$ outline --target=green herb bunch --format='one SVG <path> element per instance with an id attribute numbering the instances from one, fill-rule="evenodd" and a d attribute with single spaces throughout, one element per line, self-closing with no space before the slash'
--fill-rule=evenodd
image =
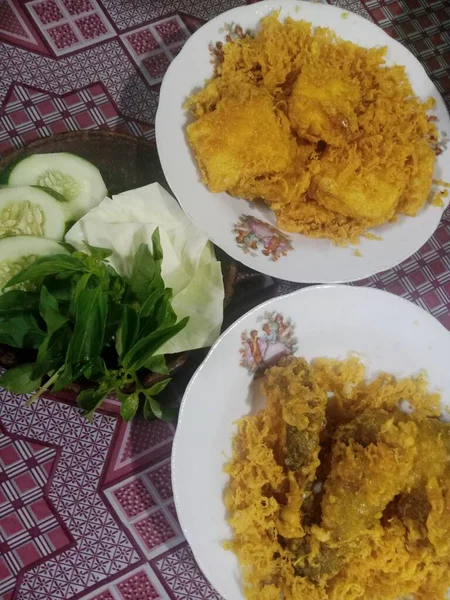
<path id="1" fill-rule="evenodd" d="M 89 253 L 79 252 L 41 257 L 12 278 L 4 288 L 11 288 L 0 297 L 0 342 L 18 348 L 35 349 L 36 360 L 8 370 L 0 378 L 0 386 L 16 393 L 34 393 L 28 403 L 32 402 L 48 390 L 57 392 L 84 378 L 95 383 L 78 394 L 77 402 L 89 419 L 107 396 L 115 395 L 121 402 L 120 415 L 128 422 L 136 413 L 142 399 L 145 418 L 171 418 L 170 411 L 154 397 L 170 382 L 167 378 L 147 389 L 143 387 L 138 373 L 145 368 L 157 373 L 168 374 L 167 366 L 163 355 L 157 353 L 162 346 L 186 326 L 188 318 L 178 321 L 171 305 L 171 289 L 166 288 L 161 273 L 163 255 L 158 229 L 152 236 L 152 253 L 147 245 L 140 245 L 134 259 L 131 277 L 126 280 L 104 261 L 112 254 L 109 250 L 86 245 Z M 23 286 L 33 291 L 23 291 Z"/>

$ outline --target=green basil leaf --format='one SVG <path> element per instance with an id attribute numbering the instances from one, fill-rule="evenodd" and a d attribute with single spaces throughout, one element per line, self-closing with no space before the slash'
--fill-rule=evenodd
<path id="1" fill-rule="evenodd" d="M 82 262 L 72 255 L 63 254 L 57 255 L 44 256 L 37 259 L 30 265 L 17 274 L 10 280 L 6 283 L 5 288 L 31 280 L 39 279 L 49 275 L 65 272 L 71 272 L 84 271 L 85 268 Z"/>
<path id="2" fill-rule="evenodd" d="M 101 286 L 104 291 L 109 291 L 110 281 L 110 276 L 117 276 L 117 274 L 111 266 L 100 260 L 84 252 L 76 252 L 75 255 L 78 260 L 85 266 L 85 270 L 98 278 Z"/>
<path id="3" fill-rule="evenodd" d="M 37 310 L 39 303 L 39 294 L 35 292 L 30 292 L 15 290 L 10 290 L 1 295 L 0 296 L 0 317 L 8 317 L 19 312 L 25 312 Z"/>
<path id="4" fill-rule="evenodd" d="M 124 306 L 123 311 L 123 316 L 121 326 L 117 336 L 116 337 L 116 349 L 119 356 L 119 360 L 131 349 L 137 337 L 139 331 L 140 321 L 139 315 L 134 308 L 128 306 Z"/>
<path id="5" fill-rule="evenodd" d="M 166 303 L 164 312 L 161 312 L 161 317 L 157 317 L 163 319 L 158 327 L 167 327 L 171 326 L 175 324 L 177 320 L 177 316 L 170 302 L 172 294 L 172 290 L 169 288 L 165 290 L 166 298 Z"/>
<path id="6" fill-rule="evenodd" d="M 155 309 L 156 302 L 161 298 L 161 292 L 155 290 L 148 296 L 140 308 L 139 313 L 141 317 L 147 317 L 151 315 Z"/>
<path id="7" fill-rule="evenodd" d="M 42 285 L 40 291 L 39 311 L 47 326 L 48 333 L 51 333 L 66 323 L 68 319 L 60 313 L 58 301 L 56 299 L 48 290 L 44 285 Z"/>
<path id="8" fill-rule="evenodd" d="M 170 289 L 164 291 L 162 295 L 158 292 L 156 292 L 159 296 L 154 305 L 152 313 L 146 318 L 141 320 L 142 324 L 139 334 L 140 337 L 144 337 L 161 328 L 168 327 L 175 324 L 177 320 L 176 314 L 171 307 L 169 299 L 171 291 Z"/>
<path id="9" fill-rule="evenodd" d="M 134 417 L 138 409 L 139 405 L 139 399 L 138 394 L 131 394 L 121 401 L 120 413 L 124 421 L 128 422 Z"/>
<path id="10" fill-rule="evenodd" d="M 92 364 L 95 359 L 99 356 L 103 346 L 107 312 L 107 301 L 105 293 L 98 287 L 94 288 L 86 288 L 79 292 L 76 303 L 74 331 L 67 352 L 66 361 L 74 367 L 73 370 L 79 373 Z"/>
<path id="11" fill-rule="evenodd" d="M 155 417 L 162 420 L 171 422 L 176 420 L 178 413 L 178 409 L 173 407 L 168 407 L 163 404 L 159 402 L 153 397 L 149 396 L 146 399 L 143 410 L 144 418 L 148 421 L 154 420 Z"/>
<path id="12" fill-rule="evenodd" d="M 111 249 L 104 248 L 95 246 L 89 244 L 85 241 L 83 241 L 84 244 L 87 248 L 92 256 L 96 259 L 100 261 L 102 261 L 111 256 L 113 252 Z"/>
<path id="13" fill-rule="evenodd" d="M 145 400 L 143 408 L 143 413 L 145 420 L 149 421 L 153 421 L 156 417 L 151 407 L 149 398 L 148 396 Z"/>
<path id="14" fill-rule="evenodd" d="M 107 390 L 99 386 L 100 387 L 86 389 L 80 392 L 77 397 L 77 403 L 79 407 L 83 409 L 83 415 L 87 417 L 90 421 L 91 420 L 96 409 L 100 407 L 104 399 L 107 394 Z"/>
<path id="15" fill-rule="evenodd" d="M 147 317 L 141 319 L 141 324 L 139 332 L 139 338 L 143 338 L 149 335 L 159 329 L 158 324 L 162 320 L 158 319 L 158 315 L 160 312 L 160 306 L 162 303 L 165 307 L 166 302 L 164 298 L 159 298 L 156 304 L 153 314 Z"/>
<path id="16" fill-rule="evenodd" d="M 126 294 L 128 287 L 126 281 L 122 278 L 111 268 L 111 271 L 109 277 L 110 281 L 109 286 L 109 292 L 112 303 L 120 303 Z"/>
<path id="17" fill-rule="evenodd" d="M 42 283 L 59 303 L 60 304 L 67 304 L 72 298 L 75 285 L 76 274 L 75 277 L 73 272 L 57 275 L 49 275 L 43 279 Z"/>
<path id="18" fill-rule="evenodd" d="M 154 328 L 158 329 L 164 325 L 166 318 L 171 312 L 175 318 L 175 319 L 169 326 L 176 322 L 176 315 L 171 307 L 170 302 L 166 294 L 166 289 L 164 292 L 163 298 L 159 301 L 155 307 L 154 318 L 155 324 Z"/>
<path id="19" fill-rule="evenodd" d="M 52 385 L 52 391 L 57 392 L 69 387 L 83 372 L 82 368 L 75 371 L 70 363 L 65 363 L 63 371 L 59 375 Z M 85 368 L 88 369 L 87 365 Z"/>
<path id="20" fill-rule="evenodd" d="M 74 298 L 77 303 L 79 298 L 79 297 L 82 292 L 87 288 L 97 288 L 99 284 L 99 280 L 93 274 L 88 272 L 83 274 L 78 280 L 75 287 L 74 294 Z"/>
<path id="21" fill-rule="evenodd" d="M 140 244 L 134 258 L 131 277 L 129 282 L 131 291 L 134 295 L 141 303 L 145 302 L 151 292 L 151 287 L 155 274 L 155 262 L 151 252 L 147 245 L 143 244 Z"/>
<path id="22" fill-rule="evenodd" d="M 121 324 L 123 316 L 123 306 L 119 304 L 109 304 L 108 309 L 105 330 L 104 343 L 106 344 L 112 337 L 116 335 L 119 328 Z"/>
<path id="23" fill-rule="evenodd" d="M 80 294 L 87 288 L 95 288 L 99 286 L 99 280 L 91 272 L 87 272 L 82 274 L 81 276 L 76 275 L 73 279 L 74 285 L 72 292 L 72 296 L 70 301 L 69 310 L 69 315 L 72 320 L 75 320 L 76 317 L 77 305 Z"/>
<path id="24" fill-rule="evenodd" d="M 106 366 L 105 362 L 101 356 L 98 356 L 94 361 L 84 372 L 84 376 L 92 381 L 100 381 L 105 378 L 108 374 L 108 370 Z"/>
<path id="25" fill-rule="evenodd" d="M 32 374 L 33 373 L 34 363 L 26 363 L 28 364 L 23 364 L 4 372 L 0 378 L 0 386 L 14 393 L 20 394 L 31 393 L 40 387 L 40 378 L 34 378 Z"/>
<path id="26" fill-rule="evenodd" d="M 33 377 L 41 377 L 46 374 L 57 369 L 63 365 L 72 333 L 72 330 L 65 322 L 61 327 L 48 334 L 41 344 L 39 348 L 33 373 Z"/>
<path id="27" fill-rule="evenodd" d="M 150 396 L 146 398 L 146 400 L 145 404 L 149 403 L 148 404 L 148 406 L 151 411 L 156 418 L 161 419 L 163 416 L 163 412 L 161 408 L 160 403 L 154 398 Z"/>
<path id="28" fill-rule="evenodd" d="M 145 363 L 144 367 L 149 370 L 155 373 L 164 374 L 168 374 L 169 370 L 167 366 L 165 357 L 161 354 L 162 355 L 157 355 L 153 356 Z"/>
<path id="29" fill-rule="evenodd" d="M 45 338 L 45 333 L 40 327 L 35 317 L 30 313 L 20 313 L 9 318 L 0 318 L 0 342 L 18 348 L 38 348 Z"/>
<path id="30" fill-rule="evenodd" d="M 162 261 L 163 257 L 163 251 L 160 240 L 160 231 L 158 226 L 154 231 L 152 235 L 152 241 L 153 257 L 155 261 Z"/>
<path id="31" fill-rule="evenodd" d="M 189 319 L 190 318 L 186 317 L 174 325 L 152 333 L 138 341 L 123 358 L 122 363 L 126 369 L 136 371 L 143 367 L 151 356 L 165 343 L 173 337 L 186 326 Z"/>
<path id="32" fill-rule="evenodd" d="M 155 384 L 149 388 L 145 389 L 144 393 L 150 395 L 155 396 L 165 389 L 170 382 L 172 378 L 168 378 L 164 380 Z"/>
<path id="33" fill-rule="evenodd" d="M 152 238 L 153 254 L 155 262 L 155 275 L 152 282 L 152 287 L 158 291 L 163 292 L 165 287 L 165 284 L 161 274 L 162 270 L 163 250 L 160 241 L 160 232 L 158 227 L 152 234 Z"/>

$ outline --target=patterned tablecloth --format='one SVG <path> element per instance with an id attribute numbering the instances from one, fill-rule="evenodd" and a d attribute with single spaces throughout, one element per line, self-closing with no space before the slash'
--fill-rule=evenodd
<path id="1" fill-rule="evenodd" d="M 170 453 L 175 426 L 162 422 L 125 424 L 118 418 L 114 401 L 89 424 L 72 404 L 44 398 L 31 408 L 24 408 L 24 398 L 0 391 L 0 600 L 53 600 L 75 598 L 102 600 L 219 599 L 200 573 L 180 529 L 173 503 L 170 475 Z M 35 139 L 59 132 L 99 128 L 123 131 L 152 140 L 159 86 L 168 65 L 190 35 L 207 20 L 225 10 L 244 3 L 239 0 L 0 0 L 0 156 Z M 331 2 L 373 20 L 417 55 L 450 105 L 450 0 L 335 0 Z M 435 235 L 416 255 L 398 267 L 363 283 L 395 292 L 425 307 L 450 329 L 450 215 L 448 211 Z M 254 305 L 263 297 L 296 289 L 296 285 L 262 278 L 261 293 L 246 305 Z M 176 379 L 171 393 L 181 392 L 191 372 L 187 371 Z"/>

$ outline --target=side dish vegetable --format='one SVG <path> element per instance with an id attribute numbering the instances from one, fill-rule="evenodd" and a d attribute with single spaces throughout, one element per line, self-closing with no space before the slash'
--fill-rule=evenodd
<path id="1" fill-rule="evenodd" d="M 62 196 L 68 204 L 72 220 L 78 219 L 95 206 L 107 195 L 107 190 L 99 170 L 88 161 L 74 154 L 61 152 L 63 153 L 39 154 L 32 155 L 18 161 L 1 173 L 0 178 L 0 184 L 6 185 L 10 187 L 23 186 L 37 186 L 50 189 Z"/>
<path id="2" fill-rule="evenodd" d="M 19 237 L 0 240 L 0 254 L 4 258 L 3 246 L 9 253 L 11 263 L 26 266 L 4 284 L 4 292 L 0 297 L 0 342 L 18 348 L 35 349 L 35 360 L 4 372 L 0 379 L 1 386 L 15 393 L 34 393 L 29 404 L 47 390 L 58 391 L 84 379 L 95 382 L 94 387 L 82 390 L 76 400 L 89 419 L 107 396 L 114 395 L 121 401 L 121 416 L 127 421 L 133 418 L 142 400 L 145 418 L 169 418 L 173 416 L 154 398 L 169 382 L 168 378 L 148 389 L 143 388 L 138 372 L 144 367 L 158 373 L 167 373 L 165 358 L 157 350 L 186 326 L 187 317 L 179 321 L 171 305 L 172 290 L 165 287 L 161 272 L 163 255 L 158 228 L 152 236 L 152 251 L 142 243 L 137 250 L 130 277 L 124 279 L 105 261 L 112 251 L 86 245 L 86 252 L 75 252 L 71 254 L 56 242 L 32 237 Z M 30 255 L 39 256 L 34 262 L 29 260 Z"/>

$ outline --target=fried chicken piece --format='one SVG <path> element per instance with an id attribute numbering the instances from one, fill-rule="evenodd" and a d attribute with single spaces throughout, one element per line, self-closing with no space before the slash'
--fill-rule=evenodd
<path id="1" fill-rule="evenodd" d="M 272 209 L 276 206 L 286 207 L 291 203 L 297 202 L 305 193 L 309 186 L 315 165 L 315 144 L 305 143 L 297 143 L 292 136 L 291 143 L 292 162 L 289 167 L 284 170 L 265 177 L 256 177 L 244 179 L 237 185 L 228 191 L 234 196 L 250 200 L 263 199 Z"/>
<path id="2" fill-rule="evenodd" d="M 393 517 L 387 526 L 383 528 L 378 528 L 371 534 L 366 534 L 364 539 L 351 556 L 342 567 L 338 574 L 330 583 L 328 591 L 328 600 L 341 600 L 346 597 L 355 600 L 379 600 L 410 597 L 421 598 L 420 594 L 416 595 L 424 585 L 430 572 L 430 548 L 425 544 L 412 544 L 408 536 L 408 529 L 397 517 Z M 428 600 L 441 600 L 444 596 L 431 594 L 424 597 Z M 430 588 L 427 584 L 426 589 L 431 592 Z M 422 565 L 418 570 L 415 565 Z"/>
<path id="3" fill-rule="evenodd" d="M 361 102 L 361 94 L 357 80 L 346 79 L 333 69 L 331 74 L 328 70 L 325 74 L 320 71 L 303 70 L 294 84 L 288 103 L 288 113 L 292 127 L 299 137 L 315 142 L 322 140 L 331 145 L 338 146 L 346 145 L 358 129 L 358 123 L 356 110 Z"/>
<path id="4" fill-rule="evenodd" d="M 300 508 L 305 516 L 311 506 L 312 487 L 316 477 L 316 470 L 319 465 L 320 437 L 325 421 L 325 412 L 327 400 L 326 392 L 316 384 L 311 366 L 302 358 L 288 357 L 281 359 L 278 366 L 269 369 L 262 389 L 270 405 L 277 404 L 282 407 L 282 416 L 285 423 L 284 441 L 285 453 L 285 464 L 289 471 L 289 488 L 287 505 L 282 508 L 278 528 L 280 534 L 287 538 L 294 538 L 303 533 L 300 521 Z"/>
<path id="5" fill-rule="evenodd" d="M 435 159 L 435 155 L 433 150 L 427 142 L 421 142 L 415 147 L 407 163 L 406 168 L 409 173 L 408 180 L 404 191 L 399 200 L 398 211 L 403 214 L 410 216 L 415 216 L 417 212 L 426 201 L 431 191 L 434 169 Z"/>
<path id="6" fill-rule="evenodd" d="M 318 453 L 320 449 L 320 433 L 323 429 L 327 399 L 327 395 L 324 389 L 319 388 L 315 380 L 312 368 L 305 359 L 290 356 L 281 359 L 278 364 L 267 371 L 263 386 L 263 392 L 271 402 L 279 402 L 282 407 L 282 415 L 287 427 L 286 436 L 286 453 L 285 464 L 291 471 L 295 471 L 298 480 L 305 484 L 314 479 L 316 469 L 318 465 Z"/>
<path id="7" fill-rule="evenodd" d="M 359 221 L 364 221 L 367 226 L 375 226 L 385 223 L 393 217 L 398 203 L 405 186 L 405 176 L 388 176 L 383 168 L 377 168 L 365 169 L 357 148 L 355 146 L 344 149 L 327 148 L 321 163 L 322 169 L 320 173 L 313 177 L 309 191 L 309 196 L 322 206 L 329 210 Z"/>
<path id="8" fill-rule="evenodd" d="M 384 423 L 378 433 L 376 441 L 365 447 L 350 435 L 350 428 L 354 426 L 355 437 L 357 432 L 357 419 L 351 424 L 345 425 L 345 434 L 341 442 L 339 428 L 337 432 L 337 441 L 333 447 L 331 471 L 324 486 L 325 491 L 322 503 L 322 528 L 330 535 L 332 540 L 349 542 L 358 538 L 364 532 L 371 529 L 381 518 L 383 511 L 396 495 L 408 488 L 417 452 L 415 445 L 417 434 L 417 426 L 412 422 L 400 422 L 396 424 L 393 417 Z"/>
<path id="9" fill-rule="evenodd" d="M 187 126 L 187 137 L 193 149 L 200 167 L 203 180 L 210 190 L 215 193 L 227 191 L 249 179 L 270 175 L 281 172 L 289 166 L 292 158 L 289 122 L 281 112 L 274 108 L 272 100 L 269 96 L 255 88 L 253 96 L 229 97 L 219 100 L 214 110 L 204 114 L 194 122 Z"/>

